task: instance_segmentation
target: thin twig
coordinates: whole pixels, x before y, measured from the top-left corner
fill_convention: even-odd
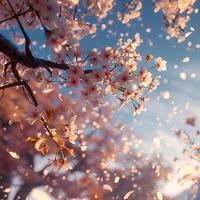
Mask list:
[[[37,106],[38,106],[38,103],[33,92],[31,88],[27,82],[27,81],[22,81],[21,78],[16,68],[16,65],[14,63],[11,65],[11,69],[15,78],[16,78],[18,82],[22,82],[21,81],[23,82],[23,85],[26,89],[32,100],[34,105]]]
[[[0,87],[0,90],[3,90],[9,88],[18,86],[23,85],[24,85],[24,82],[26,81],[20,81],[18,82],[14,82]]]
[[[32,56],[32,54],[30,48],[30,39],[22,25],[20,21],[18,16],[17,15],[13,7],[12,6],[12,5],[9,0],[7,0],[8,3],[14,15],[16,20],[17,20],[17,22],[24,36],[25,40],[25,51],[27,55]]]
[[[75,20],[76,19],[77,9],[78,8],[77,3],[74,10],[74,14],[73,19]]]
[[[0,32],[0,51],[16,63],[18,63],[26,67],[26,68],[30,68],[35,69],[40,67],[43,68],[47,69],[47,67],[53,69],[65,70],[69,69],[70,64],[64,64],[66,63],[61,64],[51,61],[35,57],[28,56],[22,52],[20,52],[16,46],[2,34]],[[84,70],[84,73],[87,74],[92,72],[94,70]]]
[[[20,13],[15,16],[13,16],[6,18],[0,21],[0,25],[2,23],[13,19],[16,18],[16,16],[18,17],[19,17],[26,14],[27,13],[31,11],[31,9],[29,9],[25,11]]]
[[[52,133],[47,124],[46,119],[45,121],[44,117],[42,117],[41,120],[44,125],[45,128],[49,134],[49,135],[52,139],[54,143],[55,143],[59,150],[61,157],[63,161],[64,162],[65,162],[65,158],[62,150],[58,144],[57,144],[53,138],[54,137]]]

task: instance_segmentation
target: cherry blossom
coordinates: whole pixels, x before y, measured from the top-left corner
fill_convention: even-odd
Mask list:
[[[182,0],[177,0],[173,1],[167,0],[156,0],[154,6],[154,12],[162,11],[164,15],[165,25],[166,30],[168,34],[172,37],[173,37],[177,38],[179,42],[183,42],[188,36],[187,36],[189,32],[185,32],[187,27],[186,27],[190,19],[190,15],[191,15],[194,9],[193,10],[194,3],[195,5],[196,0],[186,0],[188,1]]]
[[[155,59],[155,65],[157,70],[160,71],[165,71],[166,69],[167,61],[164,60],[160,57],[159,57]]]

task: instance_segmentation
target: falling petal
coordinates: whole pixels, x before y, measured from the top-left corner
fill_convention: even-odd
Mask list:
[[[113,190],[111,186],[107,184],[104,184],[103,187],[103,189],[108,191],[112,192]]]
[[[183,58],[182,62],[185,63],[189,62],[190,60],[190,58],[188,57],[184,57],[186,58]]]
[[[154,145],[158,148],[160,148],[160,138],[156,137],[153,139],[153,141]]]
[[[7,150],[10,155],[14,158],[19,159],[21,157],[15,152]]]
[[[165,91],[161,93],[161,94],[164,100],[165,98],[167,100],[168,98],[169,100],[171,96],[169,91]]]
[[[158,200],[163,200],[163,196],[161,192],[159,192],[158,190],[157,195]]]
[[[114,182],[114,183],[118,183],[120,179],[120,177],[119,176],[115,177]]]
[[[124,200],[128,199],[134,192],[132,189],[131,191],[127,192],[124,196]]]
[[[42,92],[46,94],[51,92],[55,89],[51,88],[45,88]]]
[[[11,188],[6,188],[2,191],[5,193],[9,193],[11,190]]]
[[[187,78],[187,74],[184,72],[182,72],[180,73],[180,77],[182,80],[186,80]]]

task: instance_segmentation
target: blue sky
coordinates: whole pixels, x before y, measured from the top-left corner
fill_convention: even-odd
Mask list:
[[[117,117],[120,119],[125,117],[126,120],[129,124],[129,126],[133,126],[135,130],[146,137],[151,136],[157,131],[154,131],[161,128],[155,118],[159,116],[162,129],[168,132],[174,127],[178,128],[183,125],[186,117],[193,114],[198,116],[197,108],[198,108],[200,97],[198,90],[198,85],[200,82],[200,49],[195,46],[200,43],[200,28],[199,24],[200,18],[200,14],[193,14],[187,28],[192,27],[196,30],[182,43],[178,43],[176,39],[166,40],[167,35],[163,28],[163,24],[162,13],[153,13],[152,1],[143,1],[143,7],[141,21],[136,20],[132,20],[129,27],[118,22],[114,15],[116,10],[120,10],[120,6],[119,2],[112,13],[107,18],[113,20],[113,24],[104,31],[99,31],[94,38],[87,38],[82,41],[82,46],[86,49],[98,48],[100,49],[106,46],[116,46],[116,42],[121,32],[129,34],[126,38],[132,37],[137,31],[142,35],[143,42],[139,50],[144,57],[148,53],[150,53],[155,57],[160,56],[167,60],[167,71],[161,74],[162,76],[161,83],[158,89],[151,94],[151,99],[147,107],[147,112],[141,114],[141,115],[132,117],[130,111],[130,106],[126,107],[127,111],[124,117],[124,107],[121,111],[123,112]],[[178,113],[183,109],[183,113],[175,115],[169,123],[165,122],[172,110],[176,106],[178,106]],[[167,91],[170,92],[170,98],[166,100],[160,94]],[[179,75],[184,72],[187,76],[186,80],[182,80]],[[190,62],[184,63],[181,61],[186,57],[190,57]],[[187,102],[191,105],[188,109],[184,109]],[[196,9],[200,7],[200,1],[195,4]],[[150,33],[145,32],[148,28],[152,29]],[[108,34],[108,30],[112,30],[113,34],[114,35]],[[192,43],[192,46],[188,47],[188,42]]]

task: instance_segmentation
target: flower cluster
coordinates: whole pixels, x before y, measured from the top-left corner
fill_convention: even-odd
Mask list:
[[[155,2],[154,8],[154,12],[158,12],[158,11],[162,10],[163,14],[164,14],[165,26],[167,33],[172,37],[178,38],[178,41],[181,42],[185,40],[191,33],[192,30],[193,32],[193,29],[185,33],[186,27],[190,19],[190,15],[191,15],[194,9],[193,8],[194,3],[195,5],[196,0],[186,0],[188,1],[182,0],[172,0],[174,1],[168,0],[159,0]]]
[[[122,12],[118,12],[117,15],[119,20],[124,24],[128,23],[129,21],[137,18],[141,16],[142,2],[139,0],[135,1],[130,1],[130,2],[125,4],[124,7],[123,11]],[[128,13],[127,11],[128,9]]]
[[[113,8],[114,2],[114,0],[84,0],[83,2],[86,12],[86,14],[95,16],[101,19],[106,17],[109,11]]]
[[[143,109],[145,102],[149,99],[144,96],[146,91],[151,92],[159,85],[159,77],[153,78],[151,73],[146,66],[151,60],[151,56],[147,54],[146,60],[146,64],[142,67],[137,68],[138,62],[142,60],[140,53],[136,49],[141,45],[142,40],[137,32],[133,38],[123,42],[122,39],[119,39],[118,44],[118,48],[114,48],[108,47],[100,51],[93,51],[89,54],[88,59],[84,63],[78,62],[75,64],[71,65],[67,73],[66,84],[67,82],[67,87],[77,87],[81,89],[82,95],[86,101],[98,103],[102,99],[104,95],[111,94],[117,97],[120,101],[121,106],[128,102],[132,102],[134,106],[134,110],[138,113]],[[167,62],[160,57],[155,59],[155,69],[160,72],[166,70],[166,64]],[[84,73],[89,69],[91,73]]]
[[[179,182],[184,185],[184,184],[188,184],[188,182],[192,182],[191,195],[191,199],[195,199],[197,196],[199,181],[199,176],[200,170],[199,166],[200,158],[200,147],[198,142],[198,138],[200,134],[200,132],[196,127],[196,117],[192,116],[190,117],[189,117],[185,120],[185,124],[186,126],[190,126],[190,133],[187,129],[187,127],[181,128],[182,129],[177,129],[175,133],[182,145],[184,145],[182,152],[184,157],[182,158],[176,157],[174,158],[174,162],[179,162],[180,159],[179,169],[178,167]]]
[[[17,1],[10,1],[16,13],[20,13],[20,19],[27,28],[34,28],[39,26],[43,28],[46,38],[46,44],[52,47],[57,57],[61,57],[66,51],[66,47],[79,45],[80,38],[81,39],[88,34],[92,32],[90,27],[95,27],[95,24],[89,23],[85,19],[89,14],[83,17],[80,20],[76,18],[76,12],[75,12],[78,1],[70,1],[62,0],[64,1],[48,0],[50,1],[44,0],[26,0],[25,2]],[[0,6],[0,18],[3,19],[11,18],[9,21],[10,24],[16,25],[16,20],[10,16],[13,16],[12,12],[6,0],[2,0]],[[8,27],[7,20],[4,22],[0,23],[0,27]],[[94,33],[97,30],[93,29]],[[61,58],[59,61],[61,62]]]

